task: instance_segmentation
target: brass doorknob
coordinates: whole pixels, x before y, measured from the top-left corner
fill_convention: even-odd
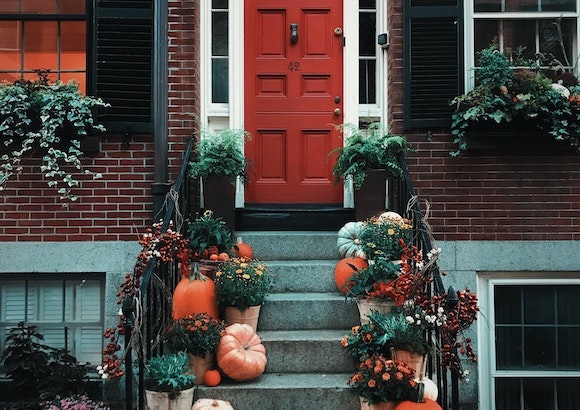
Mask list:
[[[334,115],[336,116],[340,116],[341,114],[341,109],[339,108],[335,108],[334,111]]]

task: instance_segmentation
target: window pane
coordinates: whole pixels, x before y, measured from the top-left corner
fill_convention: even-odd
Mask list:
[[[22,9],[23,13],[34,13],[53,14],[57,14],[57,9],[56,0],[22,0]]]
[[[524,324],[555,324],[555,312],[554,287],[548,286],[529,286],[523,288],[524,296]]]
[[[506,20],[502,22],[503,28],[501,36],[503,41],[503,46],[504,50],[515,50],[519,47],[524,47],[524,51],[522,57],[526,59],[533,59],[536,52],[536,22],[533,20],[513,21],[515,20]]]
[[[228,60],[225,58],[221,59],[212,59],[212,103],[228,103]]]
[[[212,56],[228,56],[228,12],[213,12],[212,15]]]
[[[21,23],[17,21],[0,21],[0,70],[6,70],[8,71],[19,70],[21,65],[21,46],[20,41],[21,27]]]
[[[523,389],[525,410],[548,410],[555,409],[555,404],[554,395],[555,391],[554,386],[554,380],[546,379],[523,379]]]
[[[580,401],[580,390],[578,387],[580,380],[576,379],[564,379],[562,380],[557,380],[557,389],[558,405],[558,409],[572,409],[577,407],[577,405]]]
[[[377,42],[376,33],[376,13],[359,13],[359,54],[362,56],[376,56],[376,46]]]
[[[359,104],[371,104],[376,103],[376,60],[359,60]]]
[[[0,321],[11,322],[17,323],[17,322],[25,320],[25,281],[14,281],[7,284],[2,287],[0,311],[1,314]],[[3,343],[5,339],[0,339]]]
[[[575,41],[575,24],[574,20],[568,19],[563,19],[560,26],[562,38],[560,38],[558,25],[556,21],[550,20],[540,20],[539,25],[539,34],[540,52],[546,54],[550,53],[565,66],[570,66],[574,65],[572,60],[573,50],[574,50],[573,45]],[[566,52],[566,56],[562,51],[562,44]]]
[[[49,69],[55,72],[58,68],[57,61],[57,22],[26,22],[24,28],[24,70]]]
[[[576,11],[576,0],[541,0],[541,11]]]
[[[522,368],[522,360],[521,356],[522,352],[521,327],[511,327],[496,327],[496,363],[497,369],[502,370],[517,368]]]
[[[474,3],[474,11],[477,12],[500,12],[501,10],[501,1],[499,0],[475,0]]]
[[[558,287],[557,300],[557,306],[558,322],[560,325],[565,324],[569,325],[571,324],[580,325],[580,305],[578,302],[580,299],[580,286],[568,286],[564,287]]]
[[[501,378],[495,380],[496,394],[496,410],[513,410],[523,408],[527,410],[545,410],[556,409],[555,404],[555,392],[557,392],[558,409],[561,410],[575,409],[580,398],[580,391],[577,387],[580,382],[579,378],[549,378],[505,379]],[[523,397],[523,407],[520,399]]]
[[[359,0],[359,9],[376,9],[376,0]]]
[[[62,322],[64,319],[63,315],[64,309],[64,304],[63,283],[60,281],[35,281],[34,285],[30,284],[29,289],[36,288],[36,293],[32,298],[29,291],[29,299],[35,298],[37,312],[36,316],[38,321],[53,322]]]
[[[556,330],[552,327],[534,327],[524,329],[524,367],[527,369],[547,368],[545,367],[555,368],[556,362]]]
[[[228,9],[228,0],[212,0],[212,8],[217,9]]]
[[[86,22],[61,22],[61,48],[61,70],[76,70],[85,71],[86,67]]]
[[[78,84],[78,87],[81,93],[84,94],[86,93],[86,83],[87,85],[86,77],[86,73],[83,73],[76,72],[72,73],[62,73],[61,72],[60,79],[63,83],[67,83],[71,81],[73,81]]]
[[[576,369],[580,368],[580,351],[577,346],[580,339],[580,328],[576,327],[570,328],[565,327],[558,330],[558,368]]]
[[[503,286],[495,288],[495,322],[498,324],[520,324],[522,319],[521,310],[521,288],[516,286]]]
[[[505,6],[505,11],[509,12],[528,11],[528,12],[533,11],[539,11],[539,4],[538,0],[505,0],[506,5]]]
[[[85,0],[59,0],[59,12],[65,14],[85,14]]]
[[[483,19],[485,20],[475,20],[474,25],[474,60],[478,66],[481,51],[485,49],[495,42],[496,44],[499,38],[499,21],[493,20]]]
[[[520,380],[508,379],[496,379],[495,383],[496,393],[495,399],[496,405],[496,410],[512,410],[520,408]]]

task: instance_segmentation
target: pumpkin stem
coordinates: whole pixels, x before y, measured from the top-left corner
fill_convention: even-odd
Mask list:
[[[197,280],[205,281],[209,279],[209,278],[201,273],[198,262],[194,262],[190,265],[192,265],[191,271],[191,275],[189,277],[190,281]]]
[[[243,242],[243,240],[241,236],[238,236],[236,242],[238,244],[242,244]]]

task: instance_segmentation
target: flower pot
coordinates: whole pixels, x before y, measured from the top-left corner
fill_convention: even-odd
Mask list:
[[[392,309],[396,306],[394,302],[389,300],[360,298],[356,300],[359,311],[360,319],[361,324],[369,324],[369,317],[368,317],[371,313],[371,311],[378,311],[382,313],[390,313]]]
[[[373,216],[378,216],[387,209],[391,208],[395,205],[396,189],[395,179],[389,176],[388,172],[382,168],[378,170],[368,170],[362,186],[359,190],[354,189],[355,216],[357,221],[363,221]],[[389,189],[386,188],[388,183]]]
[[[203,357],[191,354],[188,354],[189,358],[189,366],[191,370],[195,376],[195,384],[200,385],[205,384],[205,372],[210,369],[214,361],[215,357],[215,353],[206,353],[205,357]]]
[[[383,402],[372,404],[369,403],[364,401],[363,397],[359,397],[360,401],[361,410],[394,410],[395,408],[396,403],[391,401],[387,402]]]
[[[251,306],[244,310],[241,310],[235,307],[225,307],[225,320],[228,325],[235,324],[233,323],[247,324],[251,326],[256,333],[257,327],[261,306],[259,305],[257,306]]]
[[[394,360],[402,361],[410,367],[415,370],[415,378],[421,380],[425,378],[426,369],[427,355],[421,355],[408,351],[404,350],[400,350],[392,349],[392,356]]]
[[[169,409],[174,410],[190,410],[193,403],[194,387],[189,389],[180,391],[176,393],[160,392],[146,390],[146,402],[148,410],[165,410]]]
[[[206,210],[212,210],[214,217],[223,219],[230,231],[235,231],[235,186],[230,177],[211,175],[203,179],[203,193],[204,203],[203,208]]]

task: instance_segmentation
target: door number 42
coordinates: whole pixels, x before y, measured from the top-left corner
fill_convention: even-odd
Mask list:
[[[289,63],[288,68],[289,71],[299,71],[300,69],[300,62],[296,61],[293,61]]]

